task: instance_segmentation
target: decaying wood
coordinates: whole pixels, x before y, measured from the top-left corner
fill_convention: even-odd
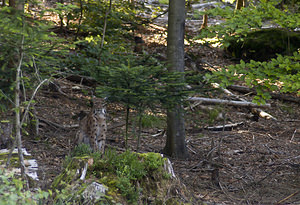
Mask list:
[[[298,103],[300,103],[300,98],[295,97],[287,95],[276,93],[270,93],[270,94],[273,99],[277,99],[287,101]],[[251,93],[255,94],[257,93],[255,89],[246,87],[244,86],[232,85],[227,87],[229,89],[243,93]]]
[[[187,99],[190,101],[200,101],[204,104],[220,104],[229,105],[238,106],[255,107],[270,108],[271,106],[270,104],[260,105],[251,102],[243,101],[234,101],[230,100],[216,99],[207,98],[199,97],[191,97]]]
[[[268,119],[277,120],[276,118],[271,115],[260,109],[252,109],[252,111],[251,109],[252,113],[258,115],[259,117],[264,118],[270,120]]]

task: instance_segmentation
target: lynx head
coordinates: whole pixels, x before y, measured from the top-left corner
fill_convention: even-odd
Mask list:
[[[94,114],[100,116],[98,117],[105,118],[106,116],[106,103],[105,99],[104,99],[93,97],[92,102],[92,106],[93,112]]]

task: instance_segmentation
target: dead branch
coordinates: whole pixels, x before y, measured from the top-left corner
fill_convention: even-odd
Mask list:
[[[243,125],[245,124],[243,122],[240,122],[238,123],[229,124],[223,125],[210,127],[204,128],[211,131],[231,131],[235,128]]]
[[[295,97],[278,93],[270,93],[270,94],[273,99],[277,99],[287,101],[298,103],[300,103],[300,98]],[[232,85],[227,87],[229,89],[243,93],[250,93],[257,94],[256,90],[252,88],[250,88],[243,86],[236,85]]]
[[[254,114],[260,117],[267,119],[277,120],[276,118],[262,110],[258,108],[253,108],[252,107],[251,112]],[[237,99],[244,102],[248,102],[245,99],[241,98],[238,96],[234,94],[230,91],[228,89],[222,88],[221,88],[219,84],[215,83],[212,84],[212,85],[217,88],[218,88],[222,89],[225,93],[231,96],[236,98]]]
[[[220,104],[236,106],[242,106],[255,108],[254,107],[270,108],[271,106],[270,104],[260,105],[251,102],[243,101],[234,101],[230,100],[216,99],[209,98],[197,97],[191,97],[187,99],[190,101],[200,101],[204,104]]]
[[[78,128],[79,126],[79,124],[69,125],[62,125],[48,120],[38,116],[37,118],[42,122],[43,122],[51,126],[62,129],[67,129]]]
[[[290,140],[290,142],[293,142],[293,140],[297,131],[297,129],[294,130],[296,131],[294,131],[292,136]]]

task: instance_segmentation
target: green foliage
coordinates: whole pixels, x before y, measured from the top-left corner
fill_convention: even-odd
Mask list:
[[[75,5],[69,4],[64,4],[56,2],[56,7],[54,8],[50,8],[43,11],[42,14],[42,16],[44,12],[51,12],[58,15],[60,20],[60,26],[63,27],[64,25],[68,28],[70,21],[73,20],[75,21],[76,20],[79,18],[79,7]],[[63,21],[66,19],[66,22]]]
[[[138,24],[141,24],[146,20],[138,16],[135,14],[145,12],[148,8],[144,6],[144,3],[138,2],[132,3],[126,0],[117,0],[112,2],[112,7],[109,14],[108,18],[107,31],[108,36],[107,42],[111,42],[112,38],[118,36],[121,34],[128,33],[125,31],[134,30]],[[106,13],[108,12],[109,6],[109,1],[81,1],[82,5],[83,13],[83,19],[82,24],[80,30],[83,33],[88,33],[94,35],[101,35],[102,37],[103,31],[103,27]]]
[[[295,52],[293,56],[284,56],[278,55],[277,59],[273,59],[269,62],[258,62],[251,60],[249,64],[241,60],[240,64],[228,66],[227,68],[222,70],[222,72],[217,72],[214,74],[217,78],[222,80],[222,86],[226,87],[232,83],[237,80],[241,80],[246,82],[247,86],[255,88],[257,92],[257,96],[254,98],[254,102],[265,103],[266,100],[270,99],[270,95],[269,92],[275,91],[279,91],[284,93],[289,92],[291,93],[296,92],[300,95],[300,52]],[[207,75],[208,78],[211,78],[212,76]]]
[[[103,179],[102,181],[108,184],[108,186],[112,185],[117,187],[120,191],[123,196],[132,203],[136,202],[138,198],[140,190],[136,187],[136,182],[142,180],[146,176],[150,176],[150,173],[157,169],[161,169],[164,163],[164,159],[157,153],[150,153],[140,154],[128,151],[118,155],[115,151],[111,150],[107,150],[104,155],[102,159],[95,161],[96,162],[92,171],[96,176]],[[103,173],[104,172],[109,173],[113,173],[117,176],[117,180],[112,183],[114,184],[109,184],[109,182]]]
[[[0,171],[0,204],[3,205],[11,205],[22,204],[26,205],[43,204],[48,197],[50,192],[41,191],[39,188],[36,192],[26,191],[25,189],[24,182],[16,177],[12,174],[7,174],[1,170]]]
[[[146,108],[155,109],[155,105],[161,103],[167,107],[172,107],[183,99],[188,93],[183,89],[185,84],[184,82],[180,83],[183,73],[169,72],[160,66],[149,66],[143,65],[133,66],[122,64],[120,66],[114,67],[108,67],[100,68],[98,79],[102,79],[103,86],[99,86],[97,89],[97,93],[102,96],[106,96],[110,101],[123,103],[133,108],[145,107]]]
[[[280,27],[288,31],[289,29],[291,31],[300,26],[300,13],[295,13],[287,8],[281,10],[276,7],[278,3],[277,1],[272,1],[262,0],[257,4],[251,3],[248,7],[237,10],[227,7],[224,9],[218,8],[207,11],[206,13],[210,15],[217,16],[224,19],[224,23],[212,26],[202,32],[200,38],[207,37],[211,38],[217,36],[223,47],[227,48],[232,40],[243,43],[245,38],[250,31],[262,28],[263,22],[267,21]],[[235,80],[240,80],[245,81],[247,85],[256,89],[257,95],[253,101],[260,103],[265,103],[270,97],[269,92],[275,91],[288,92],[299,92],[299,53],[295,52],[293,56],[286,56],[284,57],[280,55],[275,59],[273,59],[269,62],[257,62],[252,60],[248,64],[241,60],[240,64],[230,66],[220,72],[214,72],[214,74],[217,78],[222,80],[223,87],[230,84]],[[214,77],[208,74],[207,74],[207,79],[210,79]]]
[[[169,0],[159,0],[160,5],[161,4],[165,4],[168,5],[169,4]]]
[[[145,128],[163,128],[165,127],[165,123],[166,121],[165,117],[153,114],[144,114],[142,118],[142,127]]]
[[[12,102],[16,68],[19,64],[21,60],[21,53],[23,53],[22,66],[22,84],[23,89],[32,88],[34,84],[35,79],[39,80],[45,76],[49,76],[59,65],[58,64],[57,55],[62,54],[62,46],[60,46],[60,50],[55,50],[59,41],[54,37],[54,33],[47,31],[50,27],[45,22],[34,20],[29,14],[21,14],[11,8],[5,7],[0,9],[0,25],[1,29],[0,40],[0,86],[1,90],[0,95],[0,100],[5,100],[10,99]]]
[[[213,38],[217,36],[222,44],[225,48],[230,45],[230,41],[234,39],[238,39],[238,41],[243,41],[246,34],[255,29],[261,29],[264,21],[268,21],[279,26],[288,30],[293,30],[300,26],[300,13],[293,13],[289,10],[287,8],[283,10],[276,8],[278,2],[273,0],[273,1],[262,0],[256,5],[252,3],[247,7],[243,8],[240,10],[235,10],[229,7],[221,8],[220,7],[204,12],[210,15],[219,17],[225,20],[223,23],[210,26],[207,30],[202,30],[201,35],[197,38]]]
[[[90,146],[86,144],[80,144],[73,149],[75,150],[72,150],[71,155],[71,157],[80,157],[84,156],[91,155],[93,152]]]
[[[150,171],[158,169],[163,167],[164,163],[164,159],[162,157],[159,153],[155,153],[152,152],[148,153],[141,154],[139,155],[143,158],[146,170]]]
[[[130,63],[124,64],[120,64],[119,66],[111,67],[99,67],[97,79],[101,79],[102,86],[97,87],[96,93],[103,97],[107,97],[108,101],[123,103],[127,109],[126,110],[126,122],[125,145],[127,145],[128,133],[128,129],[129,109],[135,109],[138,111],[139,118],[139,133],[138,138],[140,137],[141,123],[145,110],[148,109],[154,111],[160,104],[165,108],[171,108],[181,102],[186,97],[188,93],[184,88],[185,83],[182,80],[184,74],[179,72],[169,72],[160,65],[150,64],[148,66],[146,62],[142,64],[130,66]]]

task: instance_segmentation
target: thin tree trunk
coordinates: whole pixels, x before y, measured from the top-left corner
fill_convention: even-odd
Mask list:
[[[23,60],[24,53],[23,52],[24,37],[23,35],[22,40],[20,52],[20,59],[16,74],[16,79],[15,98],[15,102],[16,126],[16,139],[18,152],[20,163],[21,170],[21,174],[22,178],[25,178],[25,167],[23,154],[22,149],[21,129],[20,112],[20,81],[21,81],[20,77],[21,71],[21,67]]]
[[[126,118],[125,133],[125,148],[127,151],[128,147],[128,134],[129,120],[130,109],[128,105],[126,109]]]
[[[80,7],[80,15],[77,29],[74,40],[75,42],[77,40],[80,30],[81,26],[81,22],[83,17],[83,5],[82,0],[79,1]]]
[[[101,57],[104,43],[106,31],[107,26],[108,16],[111,11],[112,5],[112,0],[110,0],[109,5],[109,7],[105,15],[105,17],[103,31],[101,42],[100,47],[99,60],[98,58],[99,65],[101,62]]]
[[[140,145],[141,139],[142,124],[142,121],[143,115],[142,111],[139,111],[138,124],[138,131],[137,146],[136,151],[139,152]]]
[[[168,68],[169,72],[184,72],[184,40],[185,18],[185,0],[170,0],[169,3],[168,29],[167,50],[168,62],[170,66]],[[172,157],[179,158],[186,158],[188,155],[185,139],[184,111],[182,106],[179,101],[178,104],[172,108],[167,111],[167,138],[165,147],[164,152],[168,155]]]

